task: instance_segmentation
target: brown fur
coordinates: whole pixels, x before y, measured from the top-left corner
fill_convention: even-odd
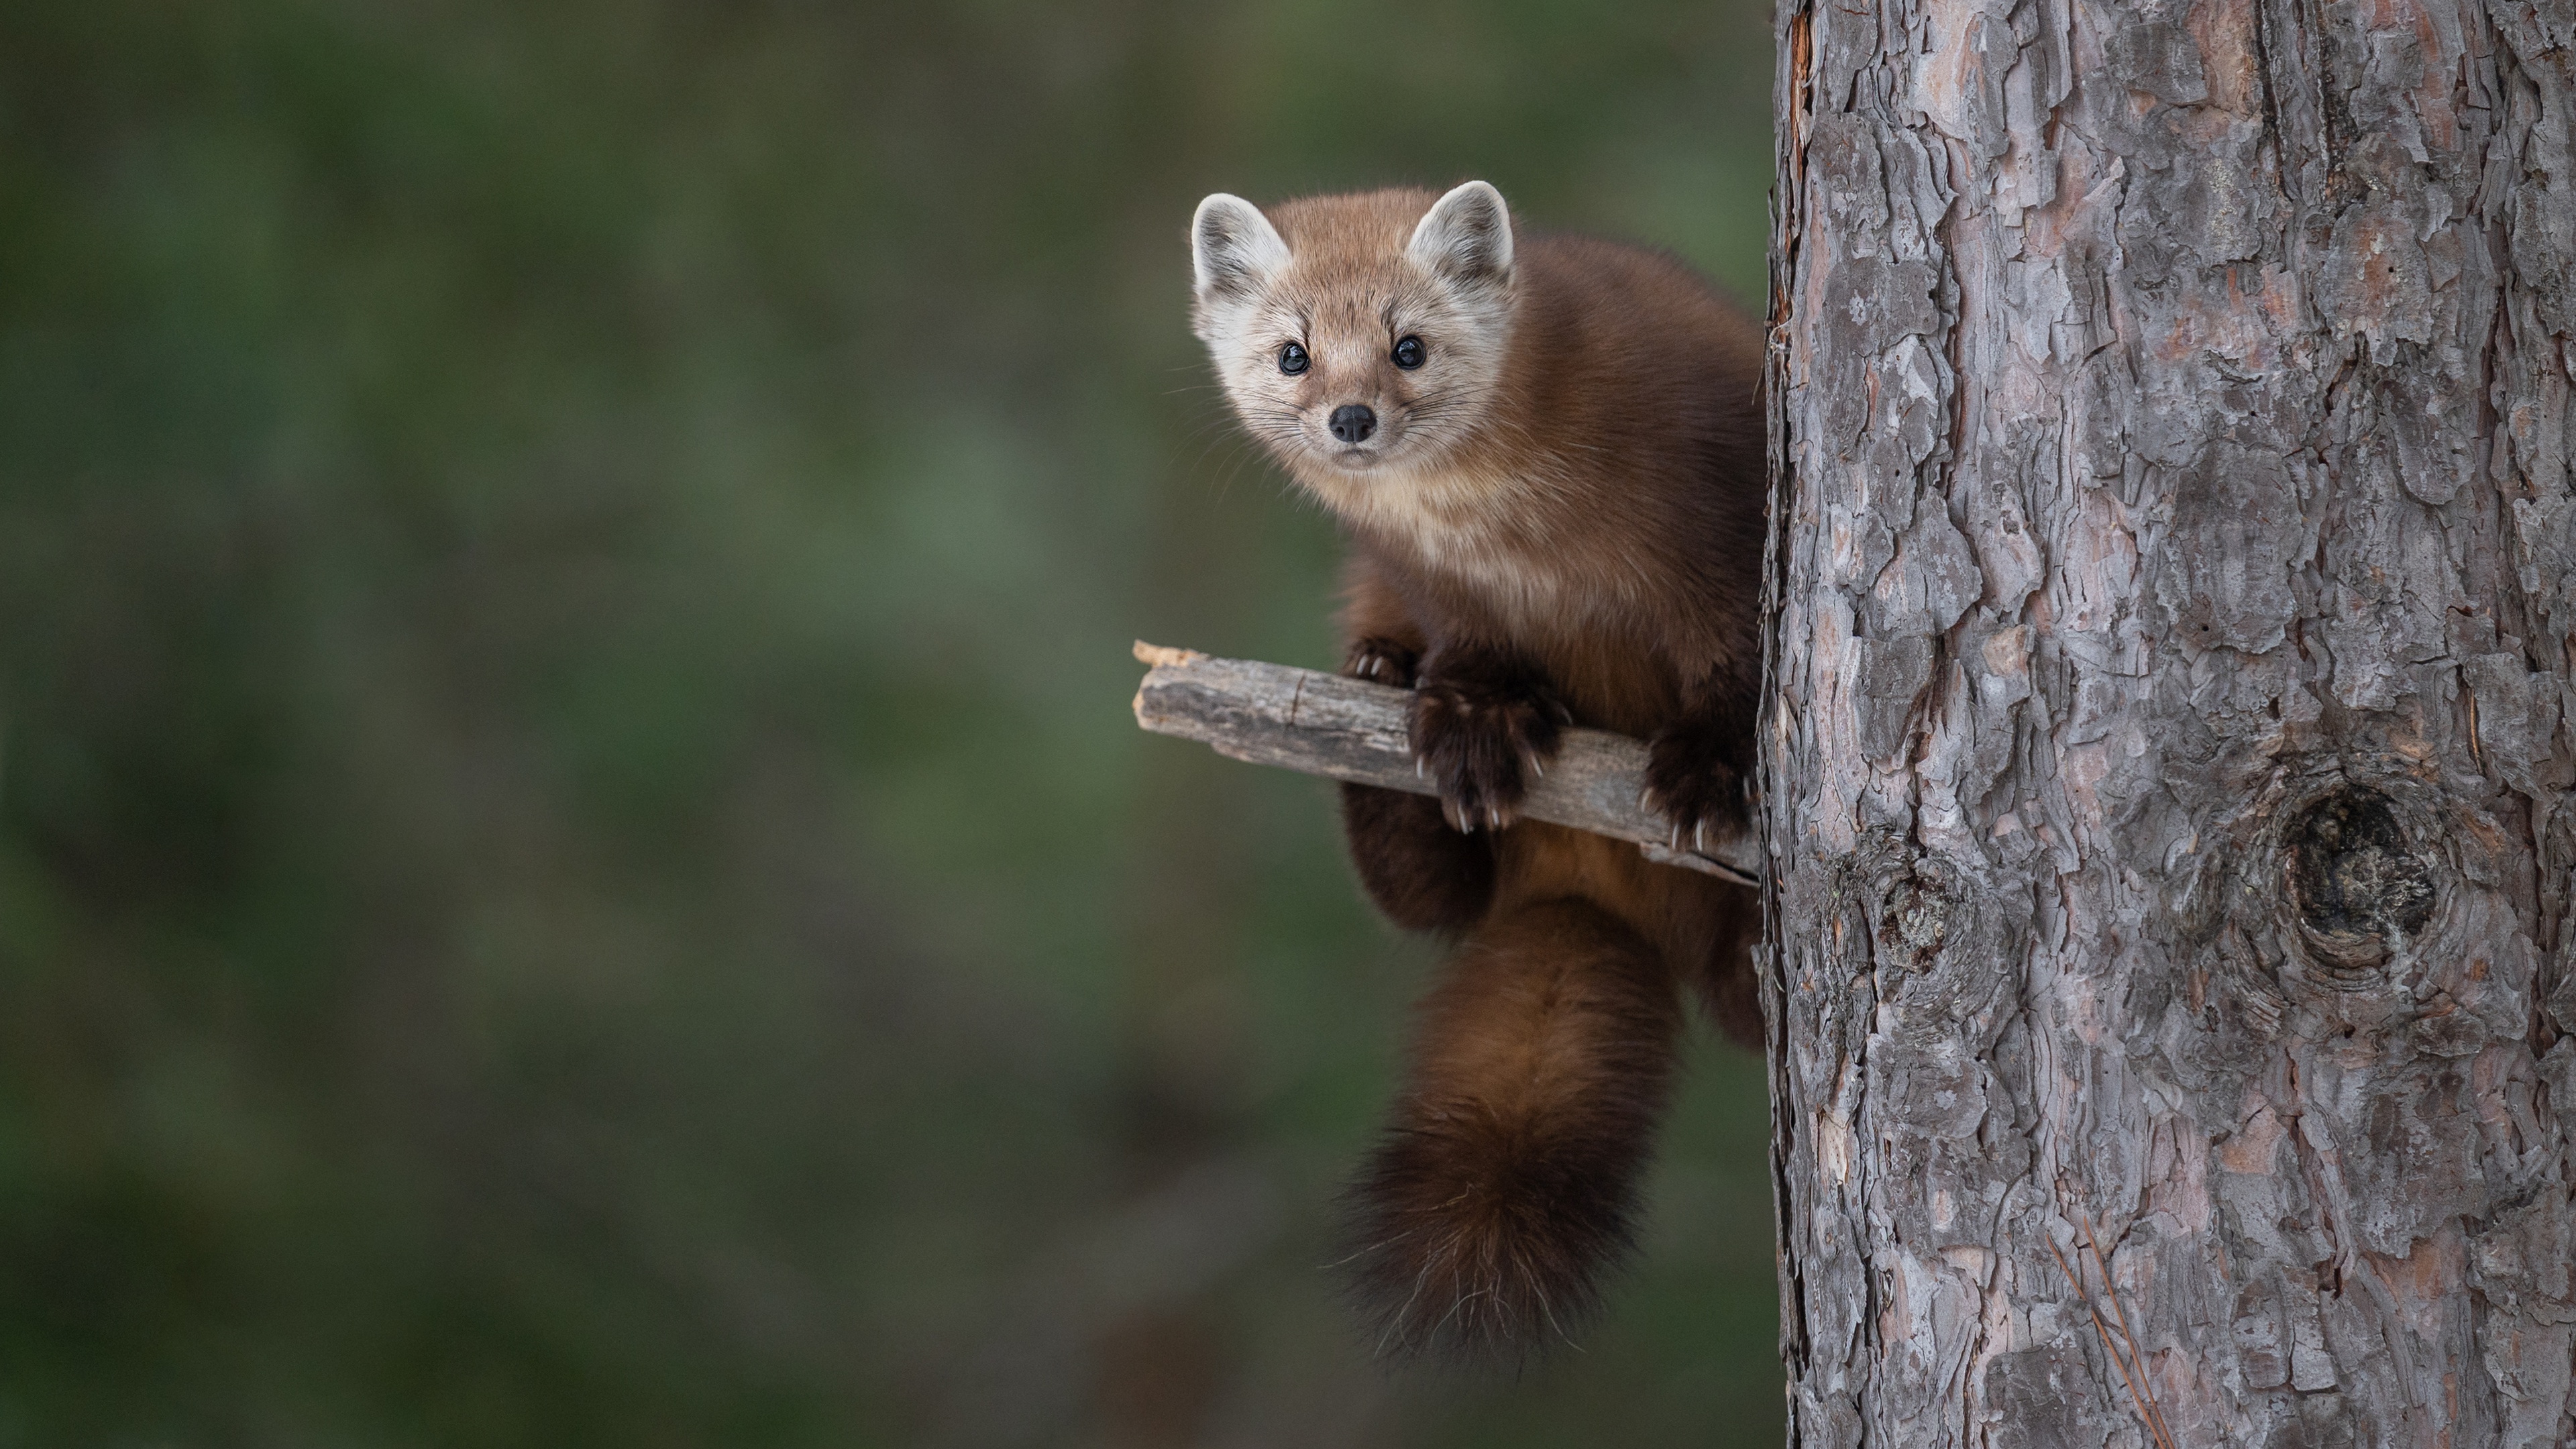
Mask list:
[[[1484,1353],[1525,1351],[1534,1336],[1560,1340],[1595,1308],[1599,1265],[1630,1247],[1634,1189],[1665,1101],[1680,1007],[1670,971],[1651,946],[1618,920],[1584,900],[1561,898],[1496,910],[1466,940],[1421,1008],[1411,1080],[1386,1137],[1356,1189],[1367,1237],[1354,1263],[1358,1284],[1379,1315],[1387,1343],[1408,1348],[1437,1345]]]
[[[1728,1036],[1759,1046],[1748,949],[1758,923],[1752,893],[1694,872],[1648,863],[1630,845],[1514,817],[1527,771],[1543,767],[1565,722],[1648,737],[1650,795],[1682,834],[1740,818],[1751,760],[1765,475],[1759,329],[1668,256],[1582,237],[1515,237],[1504,277],[1478,273],[1472,228],[1453,273],[1407,250],[1433,194],[1390,191],[1288,202],[1264,213],[1279,242],[1236,277],[1204,239],[1198,322],[1245,423],[1348,527],[1348,672],[1415,687],[1412,740],[1440,801],[1345,786],[1345,823],[1354,862],[1371,897],[1399,925],[1461,934],[1461,946],[1422,1009],[1408,1082],[1385,1143],[1355,1190],[1359,1280],[1379,1306],[1390,1343],[1525,1351],[1570,1330],[1629,1241],[1629,1220],[1671,1067],[1680,978],[1694,984]],[[1337,446],[1323,419],[1344,402],[1370,406],[1383,422],[1375,448]],[[1434,361],[1411,373],[1389,359],[1401,336],[1423,337]],[[1311,370],[1289,378],[1274,365],[1284,338],[1311,350]],[[1236,210],[1215,219],[1258,238],[1259,225]]]

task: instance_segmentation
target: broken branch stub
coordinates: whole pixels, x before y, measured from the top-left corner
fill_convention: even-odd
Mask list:
[[[1227,659],[1137,642],[1134,657],[1151,666],[1133,703],[1139,726],[1151,732],[1198,741],[1231,758],[1426,796],[1436,791],[1417,771],[1406,734],[1411,691],[1291,666]],[[1759,850],[1750,835],[1734,834],[1703,853],[1669,848],[1671,825],[1638,803],[1648,751],[1640,741],[1601,731],[1577,728],[1565,731],[1559,752],[1530,786],[1521,811],[1526,817],[1636,843],[1648,858],[1755,885]]]

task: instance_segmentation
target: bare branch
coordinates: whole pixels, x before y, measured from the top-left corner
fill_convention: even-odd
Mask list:
[[[1284,665],[1226,659],[1138,642],[1134,657],[1151,666],[1133,703],[1137,720],[1148,731],[1202,742],[1231,758],[1411,793],[1435,793],[1417,771],[1406,737],[1410,691]],[[1754,885],[1758,866],[1757,845],[1748,834],[1713,843],[1707,854],[1670,849],[1670,824],[1637,803],[1648,754],[1643,744],[1624,736],[1580,728],[1566,731],[1560,751],[1530,788],[1522,809],[1528,817],[1635,843],[1650,858]]]

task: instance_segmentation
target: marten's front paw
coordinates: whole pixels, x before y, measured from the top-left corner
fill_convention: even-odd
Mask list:
[[[1747,820],[1747,804],[1737,745],[1717,730],[1679,723],[1660,732],[1649,742],[1649,759],[1639,803],[1672,824],[1671,847],[1705,853],[1713,845],[1740,830]]]
[[[1353,642],[1347,652],[1342,672],[1346,675],[1400,688],[1411,688],[1415,683],[1419,657],[1418,652],[1395,641],[1379,636],[1366,636]]]
[[[1507,686],[1429,680],[1418,687],[1410,721],[1410,742],[1418,770],[1436,785],[1448,823],[1460,832],[1502,828],[1516,820],[1528,777],[1539,776],[1558,747],[1560,726],[1571,721],[1570,711],[1543,685],[1524,683]]]

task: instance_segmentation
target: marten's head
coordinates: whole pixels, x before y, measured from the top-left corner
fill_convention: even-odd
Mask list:
[[[1386,497],[1448,467],[1459,445],[1489,424],[1504,365],[1514,297],[1513,233],[1505,202],[1494,186],[1471,180],[1434,200],[1427,191],[1397,190],[1296,200],[1264,211],[1231,194],[1209,195],[1193,219],[1194,330],[1209,348],[1223,386],[1246,428],[1330,506],[1365,518],[1412,502]]]

